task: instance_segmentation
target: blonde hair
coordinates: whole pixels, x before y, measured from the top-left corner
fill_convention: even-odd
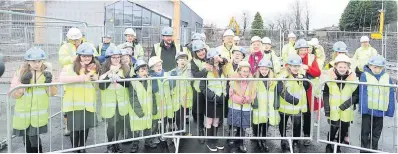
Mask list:
[[[24,75],[30,71],[31,71],[31,68],[27,61],[23,64],[22,64],[20,68],[18,74],[19,72],[20,81]],[[41,73],[42,72],[48,67],[44,64],[44,61],[42,61],[42,65],[40,69]]]

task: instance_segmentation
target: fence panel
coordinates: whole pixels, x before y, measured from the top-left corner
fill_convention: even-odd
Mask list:
[[[341,116],[340,118],[344,118],[347,120],[333,120],[336,118],[330,119],[322,114],[318,116],[319,121],[318,122],[319,126],[317,132],[317,138],[318,142],[329,144],[331,150],[336,153],[341,151],[340,147],[350,148],[364,152],[390,152],[394,153],[398,152],[398,133],[397,135],[398,127],[398,118],[396,110],[397,106],[395,104],[395,113],[389,117],[385,116],[388,111],[381,111],[382,117],[374,116],[375,111],[369,112],[367,106],[363,108],[351,98],[348,99],[349,107],[345,110],[353,111],[352,113],[343,115],[342,109],[330,107],[330,116],[335,117],[331,114],[333,110]],[[344,88],[338,85],[344,84],[344,87],[351,86],[357,86],[359,91],[364,90],[365,87],[376,86],[377,89],[384,88],[394,91],[394,96],[393,103],[397,104],[396,93],[398,86],[396,85],[370,84],[368,83],[345,81],[327,80],[322,82],[320,86],[323,87],[327,85],[332,86],[337,85],[340,90]],[[390,97],[390,92],[381,93],[377,90],[373,92],[368,90],[368,96],[360,95],[359,99],[376,95],[372,93],[377,93],[377,96]],[[343,96],[335,98],[332,94],[328,95],[330,101],[342,99],[345,103]],[[321,130],[330,130],[328,134],[321,134]],[[390,107],[390,102],[387,104],[382,104]],[[352,117],[352,122],[351,122],[348,117]],[[349,151],[355,153],[360,151]]]
[[[245,79],[239,78],[179,78],[170,77],[162,83],[167,84],[171,85],[176,84],[176,89],[171,91],[176,99],[170,101],[176,104],[175,100],[179,100],[177,108],[174,113],[180,115],[168,119],[168,121],[163,120],[162,123],[167,123],[176,121],[177,125],[177,131],[183,133],[174,133],[170,135],[163,135],[162,138],[167,138],[176,139],[176,151],[178,153],[179,139],[202,139],[210,140],[219,139],[223,140],[228,139],[229,142],[238,141],[255,140],[259,142],[262,140],[282,140],[285,150],[289,150],[293,151],[293,144],[297,144],[299,140],[313,140],[313,129],[314,119],[307,104],[298,104],[291,109],[299,112],[296,114],[287,114],[273,110],[269,107],[265,107],[265,111],[258,111],[253,110],[251,105],[247,108],[236,109],[235,103],[229,102],[226,97],[221,98],[221,103],[217,103],[218,100],[215,98],[216,103],[209,98],[211,94],[203,91],[202,95],[196,92],[195,88],[190,86],[181,86],[181,84],[193,81],[207,86],[214,85],[210,81],[221,82],[216,85],[224,85],[226,90],[229,91],[227,84],[233,82],[240,82],[247,81],[258,87],[256,83],[264,81],[271,82],[296,82],[312,84],[311,80],[305,79],[280,79],[272,78],[268,79],[260,78],[247,78]],[[264,101],[268,101],[272,97],[270,93],[258,93],[258,89],[256,92],[258,98]],[[304,128],[302,121],[305,111],[311,120],[310,128]],[[269,123],[262,121],[264,114],[268,116],[274,116],[276,119]],[[292,123],[280,125],[280,121],[286,117],[286,122],[290,119]],[[265,86],[266,89],[273,89],[275,85],[270,84]],[[279,108],[289,110],[288,106],[281,104]],[[309,131],[309,136],[303,136],[302,131]],[[168,133],[173,129],[167,129],[165,125],[163,131]],[[256,125],[253,124],[253,119],[260,119]],[[213,120],[212,127],[209,127],[208,120]],[[213,121],[214,116],[218,118],[219,123]],[[204,122],[200,121],[201,116],[205,116]],[[262,108],[261,103],[267,102],[259,102],[258,108]],[[285,132],[278,132],[278,124],[281,131],[285,130]],[[304,91],[297,95],[306,95]],[[265,105],[268,106],[268,103],[273,105],[274,102],[269,102]],[[241,118],[235,116],[240,113]],[[202,128],[205,134],[201,134],[201,130]],[[311,100],[313,103],[314,97],[310,97]],[[191,96],[188,91],[193,91]],[[203,128],[203,123],[208,124]],[[300,110],[305,108],[309,111]],[[304,97],[297,96],[301,99]],[[213,117],[209,119],[205,117]],[[190,117],[194,118],[191,121]],[[311,102],[311,108],[313,105]],[[279,135],[283,133],[285,135]]]

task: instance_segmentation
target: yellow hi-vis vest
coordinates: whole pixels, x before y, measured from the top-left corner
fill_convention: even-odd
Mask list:
[[[287,62],[287,60],[289,55],[294,53],[297,54],[297,52],[293,44],[289,42],[289,43],[284,45],[282,49],[282,59],[285,65]]]
[[[31,126],[36,128],[41,127],[47,125],[48,121],[48,116],[49,96],[46,92],[46,87],[33,87],[29,88],[26,88],[24,95],[16,100],[14,111],[13,120],[13,128],[17,130],[23,130],[27,128],[31,125]],[[36,83],[44,83],[45,78],[42,74],[38,79]],[[32,78],[30,83],[34,84],[34,80]]]
[[[333,121],[337,121],[340,120],[344,122],[349,122],[353,121],[354,117],[353,107],[352,106],[343,111],[340,110],[339,106],[345,102],[346,101],[351,99],[353,93],[356,89],[358,85],[354,84],[347,84],[347,82],[342,90],[335,82],[328,82],[327,84],[329,88],[329,93],[330,93],[329,97],[330,111],[330,115],[329,119]]]
[[[219,51],[220,51],[221,57],[225,58],[229,60],[233,59],[232,58],[232,49],[234,48],[234,44],[233,47],[232,45],[229,51],[225,46],[224,43],[222,45],[217,47],[216,49]]]
[[[144,113],[144,117],[140,118],[137,116],[133,109],[134,108],[130,108],[129,114],[130,116],[130,125],[131,131],[138,131],[152,128],[152,110],[153,104],[152,106],[153,101],[152,96],[152,90],[151,81],[147,80],[148,85],[146,90],[144,86],[140,81],[132,81],[131,84],[137,94],[137,96],[143,112]]]
[[[128,108],[131,108],[129,97],[128,89],[118,83],[110,83],[110,84],[107,89],[103,90],[101,90],[101,116],[104,118],[110,118],[114,117],[116,108],[117,105],[119,112],[119,113],[122,117],[128,114]],[[118,73],[119,76],[124,77],[124,72],[120,69]]]
[[[383,111],[387,111],[389,103],[389,97],[390,87],[376,86],[367,85],[368,99],[368,108],[370,109]],[[380,80],[378,80],[372,75],[367,72],[365,72],[367,83],[378,84],[389,84],[390,76],[386,73],[385,73],[381,76]]]
[[[192,108],[193,94],[192,88],[189,80],[176,80],[176,84],[173,90],[172,90],[173,112],[178,111],[181,107],[185,107],[185,102],[186,104],[186,108]],[[180,76],[181,77],[188,77],[190,72],[186,69]]]
[[[283,113],[292,115],[296,114],[303,113],[307,112],[307,100],[306,93],[305,89],[303,85],[303,81],[284,81],[284,87],[283,89],[291,95],[299,99],[299,103],[296,105],[291,104],[289,103],[280,96],[280,106],[279,111]],[[290,78],[294,78],[291,76],[287,77]]]
[[[91,83],[78,83],[80,84],[75,84],[65,85],[65,93],[63,98],[62,107],[62,112],[66,112],[82,110],[86,110],[89,112],[95,112],[95,108],[94,105],[96,102],[96,92],[95,85]],[[78,76],[73,70],[73,65],[68,65],[70,66],[66,66],[68,75],[71,76]],[[80,74],[84,74],[84,70],[81,70]],[[90,72],[87,74],[94,74],[97,72]]]
[[[156,56],[161,57],[161,53],[162,54],[161,52],[162,48],[161,49],[160,43],[156,43],[155,45],[154,43],[154,47]],[[188,61],[191,61],[192,60],[192,56],[186,47],[183,47],[183,51],[182,52],[185,52],[188,56]],[[175,44],[176,52],[177,54],[177,52],[181,52],[181,51],[180,46],[181,48],[180,44]]]
[[[155,81],[153,81],[158,83],[158,88],[159,90],[155,95],[157,107],[157,111],[158,111],[156,115],[153,115],[152,119],[157,120],[155,119],[159,119],[170,116],[172,115],[174,118],[173,105],[172,107],[170,88],[169,81],[165,81],[163,82],[159,79]],[[167,72],[165,72],[163,77],[167,77],[168,76]],[[163,108],[161,108],[161,100],[163,103]],[[163,110],[163,116],[161,116],[161,110]],[[171,116],[170,118],[172,118]]]
[[[235,110],[247,111],[251,111],[251,104],[241,104],[243,105],[233,102],[232,99],[229,99],[228,102],[228,107]],[[236,81],[231,81],[230,84],[231,85],[230,88],[239,89],[242,87],[238,87],[241,85],[238,85],[234,82]],[[246,86],[249,86],[245,91],[244,96],[249,96],[250,94],[251,89],[249,89],[254,87],[250,87],[250,84]]]
[[[72,57],[76,55],[76,49],[75,45],[74,45],[71,43],[66,43],[62,45],[59,50],[59,62],[61,65],[61,67],[68,65],[73,63],[72,58]]]
[[[194,58],[193,60],[196,65],[199,69],[199,71],[202,71],[204,68],[204,64],[207,62],[203,62],[199,60]],[[196,80],[193,82],[193,86],[194,88],[197,92],[201,92],[199,87],[200,81],[201,80]]]
[[[264,85],[264,81],[258,81],[257,86],[257,92],[256,96],[258,101],[258,109],[253,109],[253,123],[255,124],[268,123],[273,126],[278,125],[280,120],[280,116],[278,111],[274,109],[274,99],[276,84],[276,82],[272,82],[270,86],[266,87],[268,85]],[[270,82],[272,81],[267,81]]]
[[[208,88],[209,89],[215,93],[215,95],[220,96],[221,96],[223,93],[225,97],[226,91],[226,81],[222,81],[208,80],[207,86]],[[214,76],[213,72],[209,72],[208,71],[206,79],[207,78],[218,78]],[[220,78],[224,78],[224,76],[222,73]]]

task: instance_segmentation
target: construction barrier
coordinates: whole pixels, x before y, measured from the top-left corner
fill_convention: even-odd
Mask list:
[[[319,115],[318,119],[317,138],[318,142],[328,144],[333,149],[334,153],[341,151],[340,147],[345,147],[359,150],[362,152],[387,152],[398,153],[398,122],[397,105],[395,105],[395,112],[392,118],[385,116],[387,111],[382,111],[382,117],[377,117],[373,115],[373,111],[370,113],[363,113],[363,110],[360,105],[355,102],[352,97],[347,100],[350,107],[346,109],[348,112],[343,113],[342,109],[330,107],[330,110],[337,110],[343,120],[332,120],[328,117],[323,115],[325,114]],[[370,95],[376,95],[383,97],[390,97],[390,92],[380,93],[379,89],[384,87],[394,91],[394,99],[393,100],[395,104],[397,103],[396,90],[397,92],[398,85],[374,84],[359,82],[347,81],[327,80],[322,82],[320,86],[323,87],[331,83],[337,85],[341,91],[343,87],[350,86],[357,87],[360,92],[364,87],[375,86],[377,90],[368,94],[368,96],[360,96],[358,103],[361,103],[361,98],[363,97],[367,98]],[[321,130],[329,130],[328,134],[332,131],[335,136],[321,134]],[[330,100],[346,99],[341,97],[337,98],[331,94],[328,96]],[[389,104],[381,104],[385,105],[389,106]],[[342,83],[346,86],[341,86]]]

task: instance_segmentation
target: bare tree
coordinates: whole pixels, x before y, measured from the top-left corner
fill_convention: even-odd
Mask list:
[[[309,29],[310,19],[310,14],[308,5],[308,1],[306,0],[304,2],[304,25],[306,26],[303,26],[306,31],[306,33],[304,34],[308,35],[308,31],[311,29]]]
[[[301,25],[302,24],[301,21],[302,13],[301,8],[302,10],[300,0],[295,0],[293,4],[291,4],[291,7],[293,11],[292,13],[294,18],[295,23],[294,27],[295,25],[295,30],[302,30]]]
[[[250,20],[249,21],[250,14],[248,10],[244,10],[242,13],[241,24],[238,25],[242,25],[242,36],[245,36],[245,33],[250,23],[249,24]]]

